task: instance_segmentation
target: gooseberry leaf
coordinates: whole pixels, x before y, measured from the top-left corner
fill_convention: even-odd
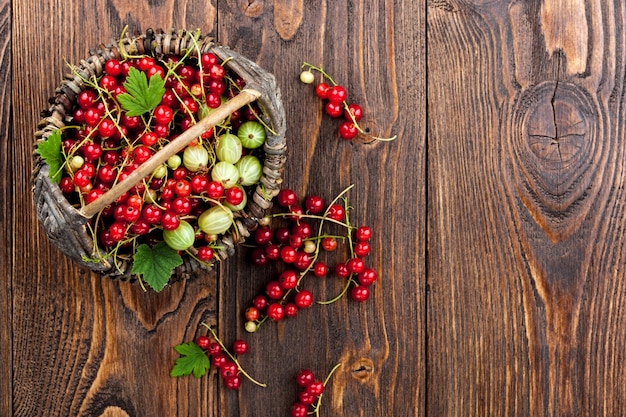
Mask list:
[[[194,342],[190,342],[177,345],[174,348],[181,356],[176,360],[169,376],[176,377],[189,375],[193,373],[195,378],[199,378],[203,376],[210,367],[210,360],[206,353]]]
[[[62,175],[61,169],[64,159],[61,150],[61,146],[62,140],[60,131],[55,130],[43,141],[38,144],[36,151],[49,166],[49,176],[52,181],[56,183],[60,182]]]
[[[152,248],[146,244],[139,245],[136,250],[133,260],[132,272],[140,277],[153,289],[159,293],[167,284],[175,268],[183,263],[181,256],[164,242],[160,242]]]
[[[157,74],[152,75],[148,81],[147,74],[133,67],[131,67],[126,80],[123,85],[127,92],[120,94],[116,97],[124,110],[126,110],[126,116],[139,116],[156,108],[160,103],[165,92],[165,80]]]

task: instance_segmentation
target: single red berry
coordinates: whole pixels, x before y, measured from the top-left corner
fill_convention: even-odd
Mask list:
[[[354,246],[354,254],[359,257],[364,257],[370,253],[371,247],[369,243],[365,241],[358,241]]]
[[[300,402],[297,402],[291,406],[290,415],[292,417],[307,417],[308,415],[308,405],[305,404]]]
[[[309,213],[314,214],[319,214],[323,212],[325,205],[324,200],[320,196],[314,195],[310,195],[305,200],[305,208]]]
[[[172,201],[171,208],[177,215],[181,216],[185,216],[190,214],[192,207],[191,200],[187,197],[177,197]]]
[[[362,118],[363,114],[363,111],[360,105],[352,103],[354,104],[348,104],[348,109],[344,110],[344,116],[346,120],[351,121],[358,121]]]
[[[248,352],[249,348],[249,347],[248,343],[244,340],[240,339],[233,341],[233,346],[232,348],[233,352],[237,355],[243,355]]]
[[[350,293],[351,298],[356,301],[358,302],[362,302],[366,301],[369,297],[370,296],[370,292],[369,287],[361,285],[357,285],[352,288],[352,289]]]
[[[321,245],[324,250],[329,252],[332,251],[336,250],[338,245],[336,238],[332,237],[324,237],[321,242]]]
[[[73,182],[71,177],[67,176],[66,176],[61,179],[59,186],[60,188],[63,193],[68,194],[74,191],[75,187],[74,182]]]
[[[322,99],[326,99],[328,98],[328,94],[331,87],[326,83],[323,82],[316,85],[315,91],[318,97]]]
[[[299,310],[299,307],[294,303],[287,303],[285,306],[285,316],[291,318],[296,316]]]
[[[224,186],[220,182],[214,181],[209,181],[206,188],[207,196],[215,200],[219,199],[224,196],[224,192],[225,192]]]
[[[211,365],[216,368],[219,369],[223,366],[228,362],[228,357],[224,354],[220,352],[221,353],[214,354],[210,354],[211,358]]]
[[[141,210],[137,207],[127,205],[124,214],[124,218],[127,222],[131,223],[139,219],[141,215]]]
[[[289,210],[290,214],[287,218],[290,221],[295,223],[299,222],[301,218],[304,214],[304,212],[303,208],[298,205],[292,205]]]
[[[245,317],[247,321],[255,321],[259,319],[260,318],[260,314],[259,310],[255,307],[248,307],[245,312]]]
[[[110,75],[116,77],[120,75],[122,70],[121,64],[119,60],[115,59],[111,59],[106,62],[105,67],[105,72]]]
[[[161,226],[162,226],[164,230],[175,230],[180,225],[180,221],[179,217],[173,212],[171,211],[167,211],[162,215],[161,222]]]
[[[225,69],[219,64],[214,64],[209,67],[208,75],[209,73],[210,78],[215,79],[220,79],[224,78],[225,74]]]
[[[277,201],[279,205],[285,208],[289,208],[297,203],[297,195],[294,190],[288,189],[282,189],[279,193],[277,197]]]
[[[235,376],[231,376],[224,378],[224,380],[225,386],[229,389],[233,390],[237,390],[240,388],[242,381],[241,377],[237,375],[233,375]]]
[[[292,236],[298,236],[302,238],[303,239],[307,239],[311,237],[312,235],[312,228],[310,224],[306,222],[302,221],[292,227],[291,232]]]
[[[351,140],[355,138],[358,134],[358,130],[356,126],[353,122],[349,121],[344,121],[346,122],[341,123],[339,127],[339,133],[340,137],[346,140]]]
[[[312,371],[308,369],[301,369],[296,375],[296,383],[301,387],[305,388],[316,379]]]
[[[269,260],[266,253],[264,248],[260,247],[259,247],[252,249],[251,256],[251,260],[254,265],[258,266],[262,266],[267,264]]]
[[[278,280],[281,288],[285,290],[289,290],[295,288],[298,282],[299,277],[297,273],[293,270],[287,269],[282,272],[279,277]]]
[[[359,257],[355,257],[348,260],[346,264],[351,273],[355,274],[359,274],[365,270],[365,265],[364,261],[360,258]]]
[[[283,294],[284,294],[283,289],[279,281],[273,280],[269,282],[268,282],[266,286],[266,293],[269,298],[269,299],[276,300],[282,298]]]
[[[280,244],[285,244],[289,243],[290,237],[290,231],[288,228],[284,227],[280,227],[274,230],[274,237],[276,241]]]
[[[336,85],[332,87],[331,87],[328,93],[327,99],[332,103],[341,104],[346,100],[347,96],[347,92],[345,88],[340,85]]]
[[[198,249],[198,253],[197,255],[199,260],[203,262],[208,262],[212,261],[214,257],[214,253],[213,249],[207,246],[203,246],[199,248]]]
[[[117,126],[114,121],[107,117],[107,118],[102,119],[98,127],[98,132],[101,138],[105,139],[115,136],[119,131]]]
[[[208,350],[211,340],[210,338],[204,335],[197,337],[195,343],[203,350]]]
[[[368,286],[372,284],[376,281],[377,277],[377,275],[376,271],[370,268],[366,268],[361,272],[359,273],[357,279],[359,283],[360,284],[364,286]]]
[[[77,103],[81,109],[86,110],[94,106],[98,98],[97,93],[93,90],[87,89],[80,92],[77,98]]]
[[[267,315],[271,320],[276,321],[280,321],[284,318],[285,314],[285,310],[283,306],[281,304],[277,303],[273,303],[268,306],[267,311]]]
[[[294,300],[295,304],[301,309],[311,307],[311,306],[313,302],[313,295],[310,291],[306,290],[301,290],[295,295]]]
[[[266,226],[262,226],[257,228],[255,232],[254,237],[256,244],[260,245],[261,246],[265,246],[272,242],[271,241],[271,240],[273,236],[273,233],[270,227]]]
[[[153,204],[148,204],[143,207],[142,212],[142,218],[147,222],[151,224],[159,224],[162,218],[163,212],[157,205]]]
[[[355,236],[358,241],[365,241],[369,240],[372,236],[372,229],[367,226],[362,226],[358,227],[355,233]]]
[[[225,197],[227,202],[234,206],[236,206],[240,204],[244,201],[244,192],[242,188],[238,187],[231,187],[225,190]]]
[[[326,103],[325,107],[325,111],[329,116],[333,118],[337,118],[341,116],[343,113],[343,107],[341,103],[337,103],[331,102],[330,101]]]
[[[329,207],[327,217],[337,221],[343,221],[345,216],[345,211],[344,207],[338,204],[333,204]]]
[[[280,248],[277,244],[270,243],[265,247],[265,251],[266,255],[269,260],[275,261],[280,259]]]
[[[298,249],[302,247],[304,242],[303,238],[300,236],[291,234],[289,238],[289,246],[290,246],[295,249]]]
[[[261,311],[265,310],[268,306],[269,303],[267,298],[263,295],[258,295],[253,299],[253,303],[254,307]]]
[[[301,271],[305,271],[311,264],[313,260],[312,255],[302,250],[298,250],[296,254],[296,257],[293,263],[294,267],[299,270]]]
[[[220,375],[221,377],[226,379],[227,378],[232,377],[237,375],[238,371],[237,365],[233,362],[229,360],[224,364],[220,367]]]
[[[109,75],[103,75],[99,82],[99,86],[104,90],[108,92],[113,92],[118,85],[117,79],[113,76]]]
[[[335,267],[335,274],[341,278],[345,278],[345,279],[349,278],[349,277],[351,273],[350,269],[348,267],[347,263],[338,263]]]
[[[216,55],[212,53],[208,52],[210,53],[205,53],[201,55],[201,63],[202,67],[209,68],[213,65],[217,64],[219,61]]]
[[[85,203],[89,204],[90,203],[94,201],[98,198],[104,194],[104,191],[99,189],[91,189],[93,190],[89,191],[85,197]]]
[[[306,390],[299,392],[298,397],[299,401],[304,404],[309,405],[313,404],[317,398]]]
[[[221,96],[215,93],[211,92],[212,93],[207,94],[205,99],[206,105],[210,108],[214,109],[219,107],[222,103]]]
[[[327,275],[328,271],[328,268],[326,264],[320,261],[314,264],[313,272],[316,277],[321,278]]]
[[[208,353],[213,356],[214,355],[216,355],[222,353],[222,349],[220,345],[220,344],[215,341],[211,341],[207,349]]]
[[[307,391],[312,395],[317,398],[318,397],[324,392],[325,388],[324,384],[321,380],[316,380],[312,382],[304,389]]]
[[[283,262],[289,264],[293,263],[296,259],[297,254],[296,250],[292,247],[287,245],[288,246],[283,246],[281,249],[281,258]]]

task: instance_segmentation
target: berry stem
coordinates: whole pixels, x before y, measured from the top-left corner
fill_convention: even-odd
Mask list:
[[[218,336],[211,326],[207,325],[207,324],[203,322],[200,324],[207,328],[213,337],[223,350],[236,365],[239,371],[248,379],[255,384],[262,387],[267,387],[267,385],[256,380],[247,373],[240,364],[236,356],[235,356],[227,349]]]
[[[330,379],[333,374],[342,364],[338,362],[331,370],[325,379],[323,383],[323,384],[325,388]],[[316,403],[313,408],[314,408],[314,415],[318,417],[319,417],[319,411],[321,406],[322,398],[324,394],[323,393],[319,395],[319,396]]]

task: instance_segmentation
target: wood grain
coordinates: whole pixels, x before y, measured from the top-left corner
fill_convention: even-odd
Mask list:
[[[559,1],[510,5],[497,1],[431,2],[429,10],[429,207],[429,338],[428,357],[429,415],[519,415],[548,416],[619,415],[625,409],[623,384],[615,370],[623,366],[624,316],[618,310],[623,300],[622,243],[623,74],[624,12],[622,3]]]
[[[337,362],[343,365],[330,382],[321,415],[379,416],[394,415],[424,415],[425,387],[425,209],[425,46],[424,5],[398,1],[332,2],[244,2],[158,1],[27,1],[13,2],[12,83],[13,104],[11,145],[3,139],[2,165],[5,193],[12,203],[12,210],[5,209],[7,251],[8,289],[1,292],[0,307],[14,315],[0,330],[10,335],[12,348],[2,355],[11,368],[3,369],[2,414],[9,416],[166,416],[286,415],[298,392],[292,378],[300,368],[311,368],[321,379]],[[36,221],[29,194],[30,158],[37,116],[65,72],[64,64],[82,59],[89,48],[114,38],[126,24],[131,31],[151,27],[199,27],[276,74],[288,114],[289,157],[285,182],[302,196],[316,192],[328,200],[352,183],[353,220],[374,227],[373,250],[368,262],[381,273],[369,302],[360,304],[344,299],[328,307],[317,306],[278,326],[268,324],[255,335],[243,334],[241,313],[276,271],[251,269],[244,248],[217,272],[189,282],[174,284],[161,294],[143,293],[138,286],[104,280],[75,266],[50,245]],[[243,360],[246,370],[269,386],[264,389],[245,383],[239,393],[224,390],[214,371],[208,377],[173,379],[167,375],[176,357],[173,346],[203,332],[200,321],[216,324],[225,343],[242,336],[250,341],[253,349]],[[394,143],[366,143],[341,141],[336,133],[338,123],[323,115],[321,103],[310,88],[297,81],[304,60],[323,66],[348,88],[351,98],[366,109],[363,125],[380,136],[400,135]],[[328,299],[339,292],[341,281],[311,282],[320,299]]]
[[[11,6],[9,1],[0,1],[0,44],[0,202],[1,209],[0,220],[0,271],[11,271],[11,249],[13,237],[10,231],[9,207],[11,207],[13,200],[13,191],[11,185],[13,181],[13,173],[10,168],[12,161],[10,149],[11,119],[11,40]],[[5,272],[2,276],[0,292],[0,342],[0,390],[0,396],[0,410],[12,410],[12,400],[11,396],[13,381],[12,365],[13,357],[11,336],[12,316],[11,275]]]

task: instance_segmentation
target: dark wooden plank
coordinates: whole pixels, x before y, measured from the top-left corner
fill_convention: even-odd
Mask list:
[[[273,9],[265,2],[255,2],[246,9],[248,2],[230,1],[220,3],[218,39],[234,47],[276,74],[287,112],[288,160],[285,172],[285,185],[301,195],[318,194],[329,200],[349,184],[356,184],[349,196],[354,209],[351,218],[374,227],[373,253],[367,259],[381,274],[381,281],[375,285],[371,299],[363,305],[344,299],[330,306],[317,306],[279,324],[267,323],[254,335],[246,335],[241,325],[232,326],[234,316],[239,318],[252,299],[276,273],[249,266],[243,252],[239,262],[229,262],[224,270],[219,312],[223,336],[227,340],[243,337],[250,341],[253,350],[246,361],[252,374],[269,384],[265,390],[245,383],[240,396],[224,396],[226,408],[236,415],[286,415],[297,394],[294,377],[298,370],[307,367],[321,377],[339,362],[343,365],[333,377],[321,411],[322,415],[379,416],[424,415],[424,289],[425,181],[424,124],[424,5],[419,2],[308,2],[302,1],[275,2]],[[351,99],[364,105],[366,113],[365,125],[382,135],[399,134],[399,139],[392,143],[362,144],[343,141],[337,135],[337,122],[322,114],[322,106],[310,87],[302,85],[297,78],[303,61],[322,66],[347,88]],[[331,279],[323,283],[310,281],[304,286],[311,288],[319,299],[327,299],[338,293],[342,284]]]
[[[0,205],[1,209],[0,220],[0,271],[2,271],[2,285],[0,289],[0,314],[3,318],[0,322],[0,344],[2,348],[0,354],[0,414],[9,415],[12,405],[12,375],[11,322],[12,318],[11,299],[11,275],[5,272],[10,270],[11,244],[13,237],[10,233],[9,216],[13,202],[12,193],[13,173],[10,168],[11,160],[11,141],[10,135],[11,129],[11,7],[9,1],[0,1],[0,51],[0,192]]]
[[[47,106],[47,97],[52,94],[66,71],[65,62],[76,62],[87,55],[87,49],[117,37],[125,24],[132,30],[150,27],[180,27],[201,28],[206,34],[214,31],[215,7],[203,1],[187,1],[157,5],[146,1],[127,1],[62,3],[26,1],[14,2],[13,49],[13,133],[10,153],[13,162],[11,169],[16,189],[11,210],[7,212],[7,236],[14,236],[8,264],[11,287],[7,294],[11,294],[14,317],[12,324],[13,361],[2,361],[13,365],[13,397],[3,396],[3,401],[13,401],[12,410],[2,415],[17,416],[101,415],[114,416],[164,415],[218,415],[217,386],[208,378],[200,382],[169,377],[169,371],[176,357],[173,345],[193,338],[201,320],[214,321],[216,300],[215,274],[210,274],[187,284],[176,284],[162,294],[142,293],[139,287],[103,280],[73,265],[49,244],[33,213],[29,183],[33,137],[39,112]],[[3,161],[3,173],[8,165]]]
[[[428,414],[443,416],[541,416],[618,415],[626,408],[623,379],[618,370],[624,367],[624,316],[619,309],[623,301],[623,147],[624,2],[536,2],[511,4],[497,1],[431,2],[428,9],[429,129],[429,274],[430,296],[428,306]]]

